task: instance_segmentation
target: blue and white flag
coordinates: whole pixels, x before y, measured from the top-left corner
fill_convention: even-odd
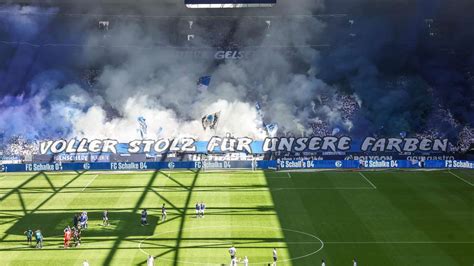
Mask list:
[[[275,137],[278,131],[278,125],[275,123],[269,123],[271,124],[267,124],[266,127],[269,137]]]
[[[202,117],[202,125],[204,129],[211,128],[209,129],[214,129],[217,125],[218,121],[220,117],[220,111],[215,113],[206,115]]]
[[[163,127],[159,127],[158,131],[157,132],[157,138],[160,138],[162,133],[163,133]]]
[[[207,91],[208,88],[210,84],[211,80],[211,76],[203,76],[201,77],[200,77],[197,83],[197,87],[198,91],[203,92]]]
[[[141,116],[137,118],[137,120],[139,124],[139,128],[138,130],[142,139],[145,138],[145,137],[147,133],[147,128],[146,119],[142,116]]]

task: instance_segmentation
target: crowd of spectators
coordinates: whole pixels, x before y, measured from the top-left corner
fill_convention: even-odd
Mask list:
[[[318,136],[320,137],[327,136],[331,135],[332,131],[328,123],[323,121],[319,119],[317,119],[310,123],[310,125],[314,136]]]
[[[34,154],[39,154],[39,145],[38,141],[32,140],[28,140],[20,136],[14,136],[9,139],[2,145],[0,145],[1,149],[1,154],[6,157],[18,157],[24,159],[30,157]]]
[[[337,98],[338,103],[340,104],[340,108],[339,108],[343,119],[345,120],[349,120],[353,117],[351,116],[360,109],[360,106],[358,102],[356,97],[352,95],[338,95]]]
[[[471,128],[466,126],[460,131],[458,141],[456,147],[458,149],[457,151],[465,152],[468,151],[473,148],[474,144],[474,128]]]
[[[98,79],[100,75],[100,70],[96,68],[87,68],[82,71],[82,75],[81,77],[84,83],[88,85],[89,87],[93,87],[98,81]]]

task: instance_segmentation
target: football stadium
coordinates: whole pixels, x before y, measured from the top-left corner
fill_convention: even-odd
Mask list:
[[[0,0],[0,265],[123,265],[338,266],[474,266],[474,45],[474,6],[471,0],[122,0]]]

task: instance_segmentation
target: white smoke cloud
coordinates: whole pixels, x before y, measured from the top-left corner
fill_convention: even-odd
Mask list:
[[[219,125],[216,130],[208,131],[204,131],[201,124],[201,115],[192,120],[183,121],[178,118],[172,109],[163,109],[147,99],[147,96],[140,97],[130,97],[124,105],[120,117],[108,119],[105,110],[99,106],[95,105],[89,108],[85,112],[74,114],[69,120],[73,126],[73,131],[72,135],[79,138],[100,139],[110,138],[122,141],[128,141],[139,138],[137,118],[141,116],[145,117],[148,127],[148,131],[147,138],[168,137],[168,138],[181,137],[193,137],[199,139],[206,139],[214,135],[218,135],[222,136],[227,133],[231,133],[237,136],[247,136],[257,138],[262,138],[265,136],[258,129],[257,118],[257,114],[253,107],[247,103],[235,102],[229,102],[225,100],[220,100],[208,106],[200,106],[202,115],[222,110]],[[160,126],[164,130],[158,135]]]
[[[39,121],[45,121],[45,117],[57,117],[57,123],[62,122],[64,137],[110,138],[126,141],[139,138],[137,117],[142,116],[148,121],[148,138],[157,138],[159,129],[163,128],[160,137],[190,136],[199,139],[206,139],[213,135],[224,135],[228,133],[262,139],[265,135],[255,109],[255,101],[262,101],[266,122],[276,122],[283,131],[305,134],[310,133],[306,123],[316,117],[346,128],[351,128],[350,122],[342,120],[334,96],[324,105],[318,105],[312,110],[311,101],[321,94],[335,95],[335,89],[313,76],[317,71],[312,65],[319,55],[316,48],[293,49],[294,46],[307,46],[324,30],[325,24],[313,16],[304,19],[293,21],[285,18],[275,19],[268,36],[255,45],[262,46],[244,60],[230,60],[217,65],[213,58],[192,58],[183,56],[175,50],[165,47],[170,38],[168,29],[153,28],[153,32],[138,22],[131,20],[111,25],[111,30],[107,33],[88,33],[82,54],[89,62],[100,62],[102,70],[96,89],[88,90],[73,84],[42,91],[23,105],[29,105],[33,101]],[[201,125],[201,118],[205,115],[220,111],[222,115],[215,131],[204,131]],[[201,94],[195,89],[198,77],[212,73],[213,78],[208,92]],[[322,1],[300,1],[306,10],[317,10],[323,8]],[[249,23],[236,23],[235,34],[243,35],[251,31]],[[204,35],[193,45],[210,47],[211,43]],[[38,131],[35,124],[25,130]],[[20,121],[27,121],[26,117],[16,117]],[[200,26],[197,22],[193,27],[198,31]],[[226,36],[230,32],[220,32]],[[206,32],[205,28],[199,32]],[[161,43],[158,47],[157,40]]]

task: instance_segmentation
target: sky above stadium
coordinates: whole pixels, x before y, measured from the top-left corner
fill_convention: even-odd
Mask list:
[[[134,16],[101,16],[81,15],[61,7],[0,5],[0,131],[6,137],[20,135],[30,139],[69,138],[110,138],[126,141],[139,138],[137,117],[146,117],[149,138],[189,136],[201,139],[228,133],[256,138],[265,138],[265,132],[255,106],[256,101],[261,102],[265,123],[279,123],[280,134],[313,135],[314,125],[324,123],[329,132],[354,136],[386,135],[397,136],[401,131],[410,134],[432,130],[454,139],[464,127],[472,130],[474,102],[474,32],[468,27],[474,22],[467,5],[447,6],[446,1],[419,1],[415,4],[393,1],[371,6],[369,1],[346,4],[339,0],[342,6],[335,8],[335,2],[300,0],[298,7],[289,6],[287,1],[280,4],[292,9],[289,16],[281,17],[278,10],[269,18],[255,17],[256,10],[228,11],[231,15],[239,14],[239,18],[205,17],[216,14],[203,11],[194,14],[186,10],[170,11],[171,17],[141,16],[145,7],[137,6],[135,10],[121,11]],[[221,111],[216,131],[202,130],[201,119],[204,115]],[[242,59],[216,60],[214,51],[238,49],[245,55]],[[196,81],[203,75],[213,75],[208,92],[200,93],[196,88]],[[109,31],[98,30],[99,19],[111,21]],[[106,15],[107,11],[93,8],[89,13]],[[185,40],[188,33],[195,36],[191,43]],[[222,42],[225,48],[215,48]],[[218,15],[227,16],[224,10]],[[189,20],[195,23],[189,28]]]

